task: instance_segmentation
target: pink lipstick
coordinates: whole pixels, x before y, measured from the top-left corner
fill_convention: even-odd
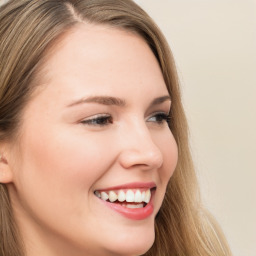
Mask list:
[[[135,220],[141,220],[145,219],[151,215],[154,209],[152,199],[155,193],[156,188],[156,184],[152,182],[146,183],[141,183],[135,182],[137,183],[132,183],[126,184],[119,186],[110,187],[103,189],[96,190],[94,193],[106,206],[128,218]]]

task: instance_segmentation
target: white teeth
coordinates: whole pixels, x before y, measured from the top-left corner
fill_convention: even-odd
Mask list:
[[[132,190],[130,189],[126,191],[126,194],[123,190],[115,191],[111,191],[103,192],[105,191],[99,192],[100,191],[95,191],[95,195],[105,201],[109,200],[110,202],[114,202],[118,200],[120,202],[126,202],[124,201],[131,203],[135,202],[136,203],[140,203],[142,202],[149,203],[149,202],[151,198],[151,193],[150,189],[141,192],[141,190],[140,189]],[[134,208],[132,205],[130,208]],[[138,205],[142,205],[140,204],[135,204]]]
[[[134,202],[134,196],[135,198],[134,193],[132,190],[131,190],[127,190],[126,195],[126,202]]]
[[[112,202],[116,201],[118,197],[117,198],[117,194],[113,191],[110,191],[109,194],[109,198],[110,202]]]
[[[148,189],[145,194],[145,197],[144,202],[147,203],[149,202],[151,197],[151,193],[149,189]]]
[[[135,202],[142,202],[141,191],[140,190],[136,190],[134,201]]]
[[[123,202],[125,201],[126,197],[126,196],[123,190],[120,190],[118,194],[118,201]]]
[[[105,192],[101,192],[101,198],[105,201],[109,199],[109,197],[107,193]]]
[[[143,204],[125,204],[122,206],[126,206],[125,207],[134,209],[137,208],[143,208]]]
[[[144,202],[145,200],[145,192],[144,190],[141,194],[142,201]]]

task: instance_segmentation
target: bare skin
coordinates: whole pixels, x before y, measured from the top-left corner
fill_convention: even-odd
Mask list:
[[[162,204],[167,184],[174,171],[177,161],[177,145],[165,119],[169,112],[171,104],[161,71],[156,59],[147,44],[137,35],[107,27],[83,24],[70,31],[55,48],[44,66],[44,75],[40,79],[43,84],[27,105],[23,115],[23,122],[20,128],[20,139],[18,144],[13,143],[7,152],[6,179],[16,218],[25,242],[28,256],[78,256],[139,255],[146,252],[151,246],[154,240],[154,219]],[[156,190],[152,197],[153,213],[141,220],[131,219],[106,206],[103,201],[95,195],[95,191],[137,182],[144,183],[155,183]]]

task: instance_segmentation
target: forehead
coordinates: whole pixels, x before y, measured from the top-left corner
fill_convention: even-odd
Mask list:
[[[48,54],[43,67],[44,72],[42,77],[46,84],[54,83],[60,85],[68,84],[74,89],[74,85],[83,84],[86,88],[87,92],[100,90],[101,94],[109,94],[109,90],[117,90],[117,85],[125,89],[130,88],[135,84],[143,90],[150,86],[153,91],[155,83],[155,89],[166,92],[166,88],[158,62],[150,48],[144,40],[138,35],[128,31],[101,25],[84,24],[80,24],[67,33],[53,46]]]

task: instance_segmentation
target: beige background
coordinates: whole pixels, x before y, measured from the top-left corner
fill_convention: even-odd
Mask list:
[[[173,51],[177,64],[183,92],[183,99],[189,121],[191,133],[191,146],[201,186],[202,195],[205,203],[215,216],[223,228],[235,256],[256,256],[256,125],[256,0],[136,0],[140,5],[151,15],[163,31],[167,38]]]
[[[184,102],[191,129],[191,145],[202,189],[202,194],[204,201],[219,221],[227,237],[235,256],[256,256],[256,119],[256,0],[136,0],[140,5],[153,17],[166,36],[172,48],[177,64],[184,96]],[[6,0],[0,0],[1,4]]]

